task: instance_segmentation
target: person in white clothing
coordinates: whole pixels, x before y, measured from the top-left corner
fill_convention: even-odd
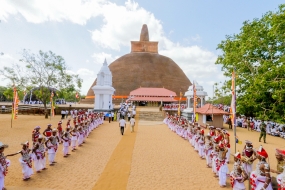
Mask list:
[[[46,169],[46,164],[45,151],[45,147],[44,140],[42,135],[39,135],[39,136],[36,143],[34,143],[33,151],[34,155],[34,166],[36,170],[37,173],[40,173],[41,171]]]
[[[69,152],[69,147],[71,144],[71,140],[70,129],[70,125],[68,125],[65,132],[64,132],[62,137],[61,137],[63,141],[63,156],[66,157],[69,155],[70,155]]]
[[[61,119],[64,119],[65,117],[65,110],[61,110],[61,115],[62,115]]]
[[[48,150],[49,160],[49,165],[52,166],[53,166],[55,162],[56,164],[55,159],[56,153],[58,148],[59,140],[58,136],[57,135],[57,129],[53,129],[52,132],[52,136],[48,138],[48,139],[45,143],[46,146]]]
[[[131,132],[134,132],[135,121],[134,116],[130,119],[130,124],[131,128],[130,126]]]
[[[241,163],[241,155],[238,151],[234,156],[234,160],[235,162],[233,166],[233,170],[230,174],[230,179],[233,190],[245,190],[246,188],[244,182],[244,181],[248,179],[248,175],[246,171],[244,169]]]
[[[69,111],[67,109],[65,112],[65,117],[68,118]]]
[[[259,161],[256,166],[256,167],[255,171],[252,171],[250,175],[251,187],[256,190],[273,190],[271,182],[270,167],[266,160],[268,157],[268,155],[264,148],[261,145],[258,151],[255,152],[258,154],[256,154]]]
[[[124,118],[125,117],[122,117],[119,122],[119,125],[122,136],[124,133],[124,129],[126,126],[126,122]]]
[[[31,150],[30,148],[29,150],[29,143],[27,140],[25,143],[21,143],[22,147],[23,145],[22,150],[21,150],[16,153],[8,155],[6,156],[13,156],[19,154],[21,154],[21,158],[19,160],[21,164],[22,167],[23,179],[25,181],[29,180],[32,174],[33,174],[32,163],[32,159],[30,154]]]
[[[4,183],[4,180],[7,173],[8,172],[8,168],[10,164],[10,161],[6,159],[7,155],[5,157],[4,154],[4,149],[9,147],[7,146],[9,145],[3,144],[1,141],[0,144],[0,189],[2,190],[6,190]]]

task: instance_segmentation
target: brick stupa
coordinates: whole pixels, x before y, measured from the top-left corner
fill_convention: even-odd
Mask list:
[[[147,25],[144,24],[141,30],[140,41],[131,41],[131,53],[125,55],[112,62],[109,66],[113,76],[113,87],[116,89],[115,94],[115,98],[118,100],[122,98],[129,96],[130,92],[140,87],[146,87],[165,88],[175,92],[178,96],[182,92],[186,92],[191,83],[190,81],[180,67],[171,59],[165,56],[158,54],[158,42],[154,41],[149,41],[149,35]],[[82,101],[85,103],[94,103],[94,94],[92,89],[90,88],[88,92],[85,100]],[[96,84],[96,80],[95,80],[91,87]]]

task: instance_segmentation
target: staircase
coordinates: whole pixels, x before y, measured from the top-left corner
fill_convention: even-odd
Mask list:
[[[163,121],[164,118],[163,113],[164,112],[158,111],[144,111],[140,110],[138,114],[139,114],[139,120],[154,121]]]

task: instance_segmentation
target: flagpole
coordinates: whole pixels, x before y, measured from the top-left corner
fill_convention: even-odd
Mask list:
[[[233,76],[234,80],[234,88],[233,86],[234,94],[234,103],[233,108],[234,106],[233,119],[234,133],[235,141],[235,154],[236,152],[236,124],[235,120],[236,114],[236,84],[235,86],[236,81],[235,72],[236,68],[234,66],[234,78]]]
[[[12,127],[12,123],[14,116],[14,108],[15,104],[14,106],[15,91],[15,87],[13,84],[13,97],[11,111],[12,115],[11,120],[11,129]]]
[[[52,99],[50,94],[50,119],[51,121],[52,113]]]
[[[213,86],[213,91],[212,104],[212,124],[214,127],[213,118],[213,104],[214,98],[215,88],[214,90],[215,83]]]
[[[14,101],[14,97],[13,95],[13,100],[11,110],[12,115],[11,120],[11,127],[12,129],[12,125],[13,117],[14,117],[13,114],[13,107]]]

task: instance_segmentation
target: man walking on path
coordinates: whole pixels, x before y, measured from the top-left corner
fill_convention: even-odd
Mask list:
[[[110,111],[108,114],[109,123],[111,123],[112,117],[112,115]]]
[[[121,131],[122,136],[124,133],[124,129],[126,126],[126,120],[125,122],[124,117],[122,117],[119,122],[119,126]]]
[[[135,121],[134,116],[130,119],[131,131],[132,132],[134,132]]]
[[[67,110],[66,109],[65,114],[66,120],[68,117],[69,111]]]
[[[65,111],[63,110],[61,110],[61,115],[62,115],[61,119],[64,119],[65,117]]]
[[[132,112],[132,116],[135,117],[136,113],[136,112],[135,108]]]
[[[266,123],[265,125],[264,120],[262,120],[262,123],[260,125],[260,134],[259,141],[260,143],[262,136],[265,144],[266,142]]]

